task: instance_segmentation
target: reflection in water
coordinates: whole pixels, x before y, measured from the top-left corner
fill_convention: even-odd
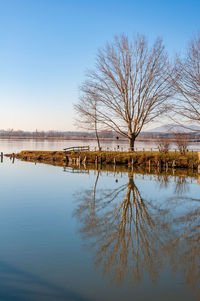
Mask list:
[[[178,176],[180,177],[176,177],[176,184],[175,193],[179,194],[183,194],[187,192],[189,191],[187,190],[189,190],[187,181],[186,177],[182,176]]]
[[[179,215],[173,217],[173,223],[175,230],[176,235],[174,235],[174,239],[170,245],[169,253],[172,269],[175,271],[181,268],[185,282],[190,285],[193,289],[197,288],[199,290],[200,270],[200,256],[199,258],[200,250],[200,199],[195,199],[180,197],[178,197],[174,200],[170,200],[171,210],[180,212]],[[198,290],[199,298],[200,296],[200,291]],[[185,210],[182,209],[186,206]]]
[[[158,280],[168,260],[173,271],[181,269],[186,283],[198,290],[200,275],[200,206],[200,199],[189,199],[183,196],[187,189],[187,182],[185,177],[174,177],[175,181],[175,187],[174,192],[176,197],[163,202],[157,202],[144,199],[139,190],[134,180],[134,175],[131,171],[128,175],[128,183],[108,190],[102,189],[98,189],[99,171],[95,180],[94,188],[85,192],[81,197],[79,206],[75,213],[78,217],[81,224],[81,232],[87,244],[95,250],[95,259],[96,265],[101,266],[104,274],[108,275],[111,280],[119,285],[125,280],[136,282],[141,282],[147,272],[149,278],[154,282]],[[159,182],[166,187],[169,183],[170,179],[166,176],[158,176]]]
[[[174,176],[174,180],[175,186],[174,193],[180,195],[181,195],[189,191],[189,186],[187,181],[187,177],[185,176]],[[160,185],[160,188],[167,188],[169,186],[170,182],[170,178],[168,174],[167,173],[163,175],[159,175],[159,173],[156,178]]]
[[[132,172],[129,176],[128,184],[105,192],[100,191],[101,197],[96,198],[96,187],[99,175],[97,173],[93,194],[88,192],[76,213],[83,224],[82,232],[86,238],[91,237],[97,249],[96,257],[96,264],[103,264],[104,273],[109,274],[112,281],[117,281],[118,284],[125,279],[132,280],[140,282],[144,271],[148,272],[150,278],[154,281],[158,279],[161,269],[164,264],[165,260],[163,256],[163,249],[164,241],[169,233],[164,217],[162,223],[158,224],[158,217],[166,215],[166,210],[162,210],[151,203],[147,203],[142,197],[134,181]],[[159,235],[162,230],[163,237]],[[124,195],[121,202],[121,195]]]

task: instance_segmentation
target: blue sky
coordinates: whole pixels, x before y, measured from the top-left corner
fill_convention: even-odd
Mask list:
[[[150,42],[154,41],[158,36],[162,37],[167,50],[171,57],[177,52],[183,52],[189,40],[200,31],[200,0],[173,0],[148,0],[99,1],[79,0],[0,0],[0,101],[1,105],[0,114],[0,129],[12,128],[30,130],[41,129],[70,130],[75,129],[74,120],[73,103],[78,102],[79,87],[84,79],[86,69],[94,66],[97,49],[104,46],[106,42],[111,40],[115,34],[125,33],[130,36],[134,33],[141,33],[146,35]]]

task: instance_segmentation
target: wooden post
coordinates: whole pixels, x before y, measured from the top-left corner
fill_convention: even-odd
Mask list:
[[[80,167],[81,160],[80,157],[81,159],[80,155],[77,159],[76,157],[76,165]]]
[[[151,170],[151,160],[149,160],[149,173]]]
[[[114,162],[113,160],[115,166],[116,164],[116,158],[114,156]]]
[[[96,155],[95,164],[97,168],[98,165],[98,157]]]
[[[161,162],[159,161],[157,161],[157,171],[160,172],[161,168]]]
[[[87,157],[85,155],[83,162],[84,166],[86,166],[87,162]]]
[[[3,152],[1,152],[1,163],[3,163]]]

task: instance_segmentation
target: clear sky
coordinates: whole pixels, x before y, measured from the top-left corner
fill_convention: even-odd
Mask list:
[[[97,49],[104,46],[106,42],[111,40],[115,34],[125,33],[131,36],[132,33],[141,33],[146,35],[150,42],[160,35],[163,39],[166,47],[171,57],[176,52],[184,51],[188,41],[200,31],[200,0],[194,0],[111,0],[0,0],[0,125],[0,129],[6,129],[11,128],[29,130],[46,130],[50,129],[61,130],[75,130],[73,118],[73,103],[77,103],[79,92],[79,87],[84,78],[86,69],[94,66]]]

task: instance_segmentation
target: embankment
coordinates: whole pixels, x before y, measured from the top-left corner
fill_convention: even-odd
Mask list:
[[[68,164],[73,165],[85,165],[93,163],[103,165],[121,165],[130,167],[133,166],[149,167],[166,168],[174,168],[197,169],[200,163],[197,152],[186,152],[185,154],[181,154],[178,152],[169,152],[165,154],[158,152],[151,151],[125,152],[97,152],[87,151],[76,152],[54,151],[23,151],[16,154],[7,154],[7,156],[19,159],[25,161],[47,163],[51,164],[56,162],[56,165],[64,165]]]

